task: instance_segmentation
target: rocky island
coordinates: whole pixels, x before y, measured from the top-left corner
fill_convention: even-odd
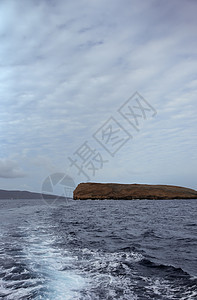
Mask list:
[[[76,188],[73,193],[73,197],[75,200],[96,199],[124,199],[128,200],[135,199],[197,199],[197,191],[191,189],[178,186],[164,185],[158,185],[136,184],[128,184],[106,183],[93,183],[87,182],[89,183],[80,183]]]

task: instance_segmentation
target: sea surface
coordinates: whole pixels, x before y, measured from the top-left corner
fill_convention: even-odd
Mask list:
[[[131,300],[160,299],[197,300],[197,200],[112,200],[60,201],[53,204],[46,203],[42,200],[0,200],[0,299],[7,300],[27,300],[31,299],[56,300],[62,300],[126,299]]]

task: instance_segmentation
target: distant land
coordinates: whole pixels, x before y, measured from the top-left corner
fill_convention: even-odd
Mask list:
[[[1,190],[0,188],[0,199],[35,199],[54,199],[58,197],[60,199],[65,199],[65,197],[62,197],[55,195],[44,194],[32,192],[27,191],[11,190]]]
[[[93,183],[87,182],[89,183],[80,183],[76,188],[73,193],[73,197],[75,200],[96,199],[124,199],[128,200],[137,199],[197,199],[197,191],[192,189],[178,186],[164,185],[158,185],[136,184],[128,184],[106,183]]]

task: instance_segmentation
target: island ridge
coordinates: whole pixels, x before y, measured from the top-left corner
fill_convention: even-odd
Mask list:
[[[129,184],[107,183],[92,183],[89,182],[85,183],[80,183],[76,188],[73,193],[73,197],[75,200],[96,199],[124,199],[128,200],[135,199],[193,199],[191,198],[197,199],[197,191],[189,188],[179,187],[181,186],[161,185],[135,184]]]

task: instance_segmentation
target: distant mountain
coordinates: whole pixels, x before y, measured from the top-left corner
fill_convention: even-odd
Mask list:
[[[73,194],[73,198],[77,200],[90,199],[127,199],[125,200],[137,199],[190,199],[194,198],[197,199],[197,191],[187,188],[177,186],[163,185],[157,185],[135,184],[126,184],[104,183],[93,183],[87,182],[89,183],[80,183],[75,189]]]
[[[12,190],[1,190],[0,188],[0,199],[35,199],[43,199],[41,198],[48,199],[54,199],[58,197],[60,199],[64,199],[67,197],[62,197],[55,195],[51,195],[38,193],[26,191]]]

